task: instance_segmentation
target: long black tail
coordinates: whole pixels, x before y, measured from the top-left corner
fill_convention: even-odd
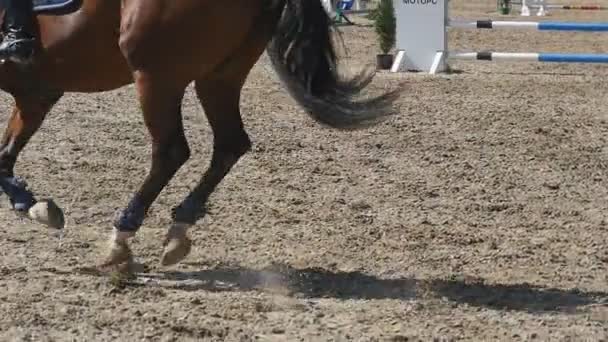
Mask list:
[[[320,0],[285,0],[274,2],[283,7],[283,12],[273,39],[267,50],[275,69],[293,97],[317,121],[335,128],[346,129],[362,127],[376,122],[392,113],[392,103],[398,96],[399,90],[395,90],[377,97],[359,101],[352,99],[371,82],[374,75],[373,72],[363,72],[349,79],[343,78],[338,72],[336,55],[332,39],[330,18],[323,7]]]

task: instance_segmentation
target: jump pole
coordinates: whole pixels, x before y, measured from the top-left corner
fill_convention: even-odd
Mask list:
[[[544,21],[540,22],[524,21],[505,21],[483,20],[455,20],[447,19],[447,27],[465,29],[519,29],[545,31],[567,31],[590,32],[608,32],[608,23],[559,22]]]
[[[608,7],[596,4],[584,4],[580,5],[572,4],[574,5],[564,4],[550,4],[546,3],[546,0],[522,0],[519,2],[510,2],[514,5],[521,5],[520,16],[530,16],[530,8],[538,8],[537,16],[543,16],[547,14],[547,10],[551,9],[564,10],[579,10],[583,11],[588,10],[608,10]]]
[[[540,62],[571,63],[608,63],[608,54],[594,54],[542,53],[518,53],[488,52],[447,52],[448,59],[463,60],[502,61]]]
[[[500,61],[546,62],[567,63],[608,63],[608,54],[593,54],[531,53],[487,52],[449,52],[447,44],[447,28],[470,29],[519,29],[548,31],[608,32],[608,23],[556,22],[499,21],[485,20],[469,21],[449,20],[446,0],[395,0],[395,11],[397,18],[397,35],[396,39],[397,53],[391,72],[413,70],[427,72],[431,74],[445,71],[448,59]]]

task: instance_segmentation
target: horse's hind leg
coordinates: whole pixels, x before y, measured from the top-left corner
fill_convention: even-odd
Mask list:
[[[280,17],[282,11],[272,12],[268,11],[259,17],[242,46],[211,74],[204,78],[197,80],[195,84],[197,94],[201,102],[214,135],[213,153],[211,163],[200,182],[181,204],[174,209],[174,222],[167,235],[165,251],[161,261],[163,265],[170,265],[178,263],[185,258],[190,251],[190,241],[187,237],[187,229],[194,224],[204,213],[206,202],[211,194],[241,157],[251,148],[251,142],[243,126],[239,107],[242,88],[250,71],[263,52],[273,34],[276,24]]]
[[[162,258],[162,265],[171,265],[180,261],[190,252],[190,242],[186,236],[186,229],[194,224],[204,213],[204,207],[210,195],[239,159],[243,155],[250,149],[251,143],[242,123],[239,107],[239,103],[242,81],[240,80],[230,82],[223,79],[196,81],[196,90],[214,135],[214,145],[211,163],[200,182],[181,204],[174,209],[174,223],[167,236],[166,248]]]
[[[32,218],[55,228],[63,228],[64,223],[63,214],[59,208],[49,201],[38,203],[34,196],[26,187],[25,183],[14,175],[14,167],[19,154],[40,127],[49,111],[62,96],[62,92],[45,91],[43,92],[35,92],[25,95],[15,95],[15,107],[6,127],[4,135],[0,143],[0,186],[9,198],[14,210],[23,215],[28,215]]]
[[[152,139],[152,164],[148,175],[139,189],[132,198],[128,205],[120,214],[114,223],[115,230],[111,243],[111,250],[108,257],[102,266],[113,266],[129,261],[131,254],[127,242],[129,238],[133,237],[142,224],[146,213],[159,194],[178,170],[189,158],[190,152],[183,129],[181,107],[185,86],[171,86],[172,82],[161,78],[157,78],[145,72],[135,72],[135,81],[140,102],[143,112],[144,120]]]

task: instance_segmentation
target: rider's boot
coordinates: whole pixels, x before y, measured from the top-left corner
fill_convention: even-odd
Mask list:
[[[4,38],[0,45],[0,60],[8,60],[17,64],[24,66],[30,65],[34,59],[34,54],[36,47],[36,36],[35,19],[32,2],[31,0],[6,0],[5,16],[2,28]]]

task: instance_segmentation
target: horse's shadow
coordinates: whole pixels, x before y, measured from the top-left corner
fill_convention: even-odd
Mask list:
[[[223,267],[192,272],[172,272],[149,274],[139,274],[134,284],[148,286],[157,286],[188,291],[257,291],[275,291],[301,298],[333,298],[342,300],[353,299],[382,299],[409,300],[432,297],[446,299],[453,302],[498,310],[512,310],[536,313],[549,313],[553,312],[574,313],[579,307],[608,304],[608,292],[589,292],[548,288],[526,284],[505,285],[501,284],[489,284],[480,279],[448,279],[444,280],[392,279],[384,279],[358,272],[334,272],[318,268],[298,269],[283,265],[275,265],[262,270],[256,270],[237,267]]]

